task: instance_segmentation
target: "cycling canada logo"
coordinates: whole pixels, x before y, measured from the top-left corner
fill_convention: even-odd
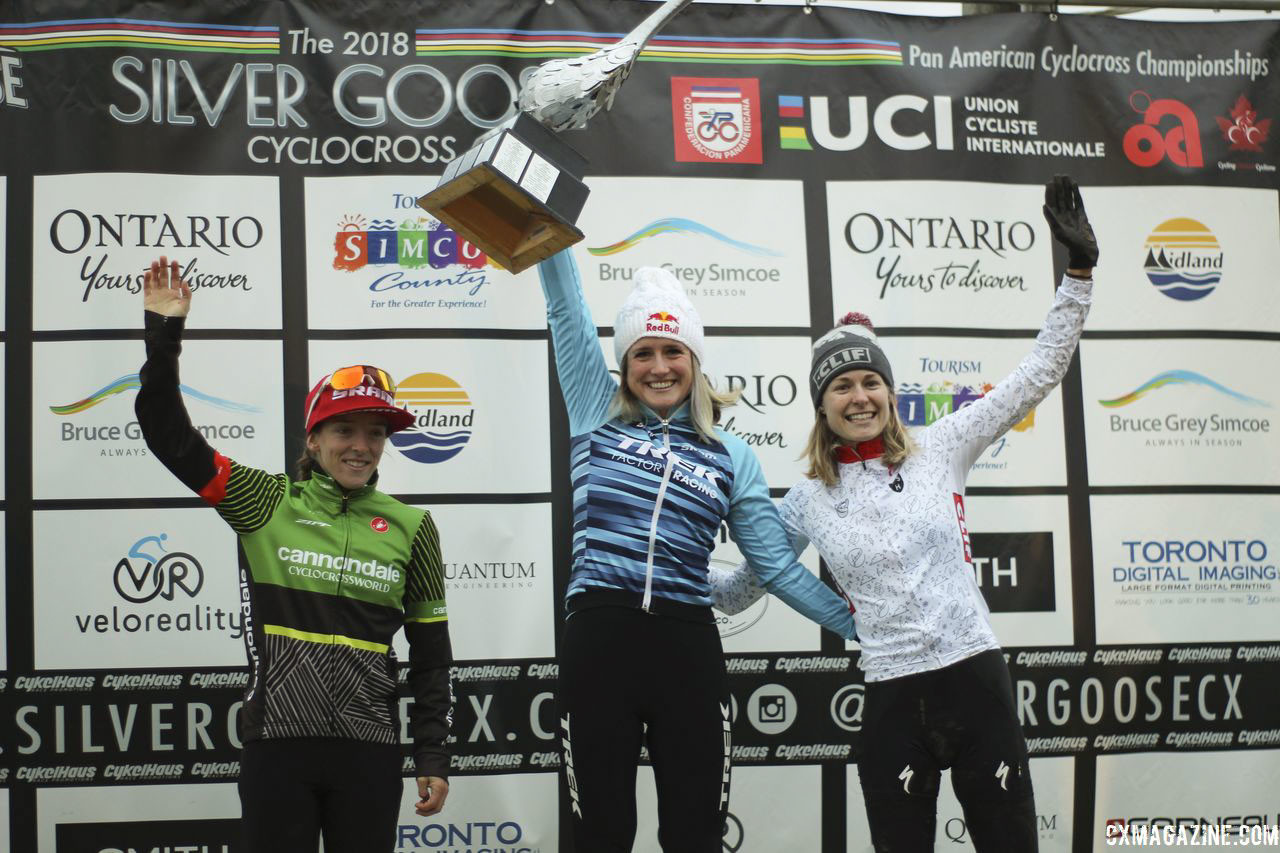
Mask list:
[[[762,144],[757,129],[760,101],[758,80],[754,78],[706,78],[672,77],[671,82],[675,158],[677,162],[763,163]]]
[[[430,464],[444,462],[458,455],[472,438],[475,409],[466,390],[452,378],[440,373],[424,372],[405,377],[396,387],[396,405],[404,406],[414,417],[414,424],[409,428],[392,434],[389,438],[393,446],[402,454],[415,462]]]
[[[1213,291],[1221,280],[1224,254],[1217,238],[1204,223],[1185,217],[1180,217],[1165,221],[1156,227],[1147,239],[1145,246],[1147,252],[1144,270],[1151,284],[1166,297],[1181,301],[1193,301],[1203,298]]]
[[[1230,151],[1247,151],[1257,153],[1262,153],[1262,144],[1267,141],[1271,122],[1270,118],[1259,120],[1255,109],[1245,96],[1241,95],[1227,117],[1216,117],[1217,122]]]
[[[1139,90],[1130,94],[1129,103],[1132,109],[1143,117],[1141,122],[1130,127],[1123,139],[1123,148],[1126,158],[1133,164],[1143,168],[1152,168],[1167,158],[1175,165],[1186,168],[1200,168],[1204,165],[1198,120],[1190,108],[1180,101],[1168,98],[1154,99],[1146,92]]]

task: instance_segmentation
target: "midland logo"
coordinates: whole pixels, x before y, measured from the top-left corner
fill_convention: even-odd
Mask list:
[[[762,146],[758,132],[760,95],[758,80],[754,78],[703,78],[675,77],[670,80],[676,162],[747,163],[762,164]]]
[[[361,273],[371,294],[370,307],[390,311],[429,308],[451,309],[487,307],[487,297],[479,295],[489,280],[486,268],[489,259],[480,249],[434,218],[422,216],[411,216],[397,223],[393,218],[367,218],[356,214],[341,217],[334,238],[333,270],[351,273]],[[398,208],[417,206],[412,194],[393,193],[393,205]]]
[[[1194,301],[1209,295],[1221,281],[1224,254],[1217,238],[1204,223],[1185,217],[1180,217],[1165,221],[1155,228],[1144,245],[1147,253],[1144,270],[1151,284],[1166,297],[1181,301]]]
[[[415,462],[433,464],[444,462],[455,457],[465,448],[472,436],[475,410],[466,390],[452,378],[440,373],[424,372],[406,377],[397,385],[395,403],[408,409],[415,419],[412,427],[389,435],[392,445],[403,455]]]
[[[807,100],[800,94],[779,95],[779,148],[814,151],[814,143],[821,149],[839,152],[856,150],[866,143],[871,133],[885,146],[900,151],[916,151],[931,147],[941,150],[954,150],[954,126],[951,97],[938,95],[928,99],[917,95],[901,94],[886,97],[872,108],[867,96],[848,96],[846,109],[838,110],[834,121],[828,96],[810,96]],[[837,135],[832,126],[849,128],[845,135]]]
[[[1126,158],[1133,164],[1143,168],[1152,168],[1167,158],[1175,165],[1186,168],[1199,168],[1204,165],[1198,120],[1189,107],[1180,101],[1172,99],[1153,99],[1147,92],[1139,90],[1129,96],[1130,107],[1141,116],[1141,122],[1130,127],[1123,139],[1123,148]]]
[[[141,428],[137,421],[130,420],[125,423],[102,423],[84,426],[69,422],[61,422],[59,436],[61,442],[86,443],[97,448],[101,457],[128,457],[149,455],[143,440]],[[122,393],[137,391],[140,387],[139,374],[133,373],[119,377],[86,397],[71,403],[49,406],[49,410],[56,415],[67,417],[79,415]],[[192,424],[210,442],[256,438],[256,429],[254,423],[234,422],[219,424]],[[241,415],[262,413],[260,407],[216,397],[182,383],[179,388],[184,396],[225,412]]]
[[[1161,414],[1149,414],[1150,404],[1109,416],[1108,425],[1111,432],[1144,436],[1145,447],[1242,447],[1245,439],[1261,434],[1270,434],[1270,419],[1251,413],[1259,408],[1272,408],[1269,402],[1246,395],[1197,372],[1188,370],[1172,370],[1158,374],[1131,391],[1118,397],[1097,401],[1105,408],[1114,410],[1125,409],[1149,396],[1169,402],[1167,393],[1171,388],[1181,391],[1181,399],[1195,397],[1187,408]],[[1212,411],[1211,405],[1225,402],[1252,411],[1247,415]]]
[[[196,601],[204,586],[204,570],[195,556],[183,551],[169,549],[167,533],[140,537],[118,560],[110,575],[115,594],[125,603],[113,605],[109,611],[74,613],[73,618],[80,634],[158,634],[200,632],[226,632],[233,640],[244,636],[243,615],[236,609],[221,609]]]

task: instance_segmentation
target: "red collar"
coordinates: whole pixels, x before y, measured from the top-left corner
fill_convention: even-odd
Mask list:
[[[839,463],[848,464],[864,461],[882,456],[884,452],[883,443],[880,437],[860,443],[854,447],[843,445],[837,445],[835,452],[836,458]]]

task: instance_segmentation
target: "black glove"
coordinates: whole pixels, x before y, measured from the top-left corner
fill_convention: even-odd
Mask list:
[[[1088,220],[1078,186],[1074,179],[1066,175],[1055,175],[1045,186],[1044,216],[1055,239],[1067,249],[1069,256],[1068,269],[1090,269],[1096,266],[1099,254],[1096,238]]]

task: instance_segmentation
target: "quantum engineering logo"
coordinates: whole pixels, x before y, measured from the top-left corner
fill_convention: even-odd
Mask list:
[[[1132,391],[1115,398],[1097,401],[1106,408],[1118,408],[1127,406],[1150,394],[1170,387],[1187,386],[1204,388],[1246,405],[1268,407],[1270,403],[1238,392],[1199,373],[1186,370],[1174,370],[1163,372],[1148,380]]]
[[[1166,297],[1181,301],[1193,301],[1203,298],[1213,291],[1221,280],[1224,254],[1218,239],[1202,222],[1186,217],[1180,217],[1165,221],[1156,227],[1148,237],[1144,247],[1147,253],[1144,270],[1151,284]]]
[[[675,158],[677,162],[762,163],[762,145],[757,133],[759,102],[759,84],[757,78],[704,78],[672,77],[671,82]]]
[[[140,387],[139,374],[133,373],[122,376],[99,389],[88,396],[72,403],[49,406],[50,411],[57,415],[66,416],[78,414],[96,406],[113,396],[129,391],[137,391]],[[221,410],[236,413],[261,413],[261,407],[229,400],[210,395],[182,383],[178,388],[185,396],[199,400]]]
[[[1153,99],[1147,92],[1139,90],[1130,94],[1129,103],[1132,109],[1142,117],[1141,122],[1130,127],[1123,139],[1123,148],[1126,158],[1133,164],[1143,168],[1153,167],[1167,158],[1178,167],[1199,168],[1204,166],[1198,121],[1195,115],[1187,105],[1175,99]]]
[[[391,434],[390,440],[395,448],[406,457],[418,463],[434,464],[446,461],[458,455],[471,439],[475,410],[466,390],[453,379],[443,374],[431,372],[415,373],[401,381],[396,387],[396,404],[406,407],[414,416],[414,423],[410,428]]]
[[[944,380],[926,385],[922,383],[901,383],[897,391],[899,415],[905,426],[926,426],[980,399],[993,389],[994,385],[987,383],[975,386],[964,385]],[[1034,428],[1036,411],[1034,407],[1025,417],[1012,427],[1012,431],[1021,433]]]
[[[1271,119],[1258,119],[1257,112],[1245,96],[1241,94],[1227,117],[1217,116],[1216,120],[1230,151],[1243,151],[1262,153],[1262,144],[1268,140]]]
[[[645,241],[660,237],[673,236],[706,238],[757,257],[782,257],[783,253],[761,246],[738,240],[704,224],[687,218],[672,217],[656,220],[645,225],[615,243],[599,247],[588,248],[588,252],[594,256],[607,256],[617,254],[636,247]]]
[[[433,269],[438,270],[453,266],[482,270],[488,262],[487,256],[475,245],[461,238],[447,226],[429,217],[409,217],[397,225],[393,219],[366,219],[358,214],[341,218],[334,240],[334,269],[355,272],[368,266],[383,267],[397,267],[410,270]]]

